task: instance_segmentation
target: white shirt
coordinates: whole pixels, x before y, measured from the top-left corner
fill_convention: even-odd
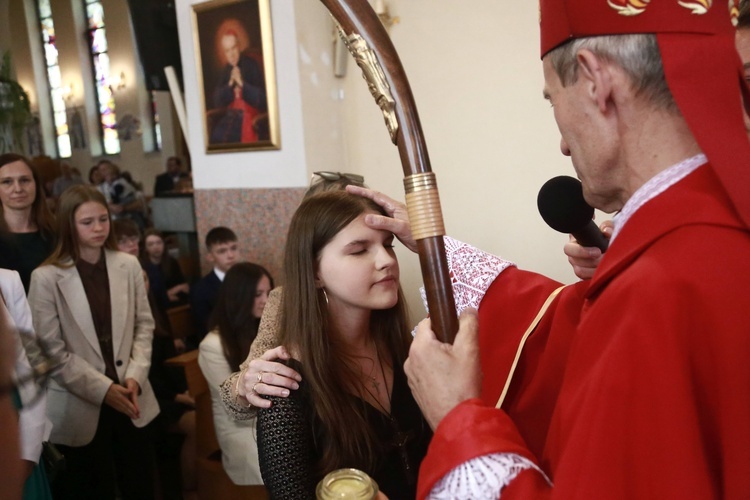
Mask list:
[[[215,267],[214,267],[213,271],[221,282],[223,282],[226,275],[226,273],[222,271]]]

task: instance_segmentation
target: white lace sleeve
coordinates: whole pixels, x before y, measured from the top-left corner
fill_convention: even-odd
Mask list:
[[[549,479],[534,463],[519,455],[508,453],[496,453],[475,458],[464,463],[453,469],[437,483],[428,496],[429,500],[467,499],[478,500],[495,500],[500,499],[502,490],[522,472],[528,469],[534,469],[544,476],[549,484]]]
[[[478,308],[487,290],[501,272],[515,264],[445,235],[444,241],[449,270],[451,274],[454,297],[458,314],[468,307]],[[425,307],[428,311],[425,289],[421,286],[420,293]]]

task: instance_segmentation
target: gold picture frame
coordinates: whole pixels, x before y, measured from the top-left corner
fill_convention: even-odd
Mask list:
[[[204,136],[207,153],[259,150],[281,149],[270,6],[270,0],[213,0],[193,5],[193,29]]]

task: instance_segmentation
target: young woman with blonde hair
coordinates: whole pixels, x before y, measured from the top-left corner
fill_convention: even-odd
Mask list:
[[[110,215],[104,195],[91,186],[73,186],[60,197],[57,221],[58,242],[51,256],[32,273],[29,297],[35,329],[42,345],[60,364],[48,385],[48,415],[53,425],[50,441],[58,445],[66,459],[66,469],[54,485],[55,499],[115,499],[118,489],[123,499],[153,499],[152,447],[145,427],[160,411],[148,380],[154,324],[147,299],[140,266],[136,258],[116,250],[115,236],[110,230]]]

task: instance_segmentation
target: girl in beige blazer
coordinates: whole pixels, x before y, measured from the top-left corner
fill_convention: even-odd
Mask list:
[[[59,199],[58,220],[58,243],[54,252],[32,275],[29,297],[35,329],[47,354],[61,363],[48,386],[48,415],[53,425],[50,441],[60,446],[66,457],[66,470],[53,487],[56,499],[69,498],[114,499],[118,488],[123,498],[149,499],[153,497],[152,449],[145,426],[160,412],[148,379],[154,323],[148,303],[139,262],[133,257],[117,251],[114,236],[110,231],[110,214],[105,200],[99,191],[88,186],[73,186]]]

